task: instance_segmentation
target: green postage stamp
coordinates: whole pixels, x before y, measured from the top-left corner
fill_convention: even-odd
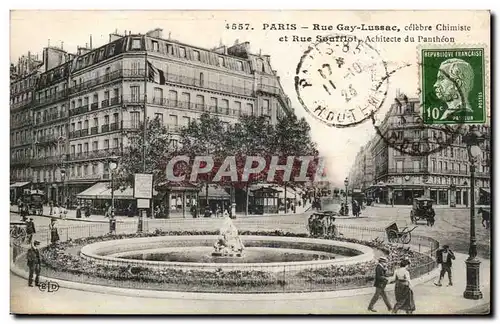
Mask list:
[[[423,120],[425,124],[455,124],[459,123],[474,124],[484,123],[486,119],[486,106],[487,102],[485,84],[485,48],[466,48],[452,47],[445,48],[421,49],[420,55],[420,69]]]

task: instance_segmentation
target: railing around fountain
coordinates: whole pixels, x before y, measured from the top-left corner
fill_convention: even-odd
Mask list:
[[[350,273],[337,277],[322,277],[323,268],[312,265],[308,270],[309,274],[297,275],[303,268],[295,271],[293,265],[288,265],[280,272],[268,272],[265,268],[272,267],[264,264],[254,265],[249,264],[248,270],[244,273],[233,271],[230,275],[220,274],[202,277],[193,281],[193,277],[183,276],[182,268],[170,269],[176,273],[167,280],[160,278],[155,283],[155,278],[147,275],[141,280],[127,280],[104,276],[96,277],[89,275],[73,275],[42,265],[42,276],[58,279],[91,284],[128,288],[180,291],[232,293],[262,293],[327,291],[369,287],[373,285],[374,264],[370,263],[359,267],[363,274]],[[144,222],[143,235],[152,235],[159,232],[180,232],[196,236],[195,232],[214,233],[219,229],[222,219],[176,219],[174,220],[148,220]],[[252,219],[234,220],[235,225],[244,236],[247,231],[268,233],[264,235],[288,236],[299,235],[303,237],[307,234],[306,225],[300,222],[283,220],[277,221]],[[414,251],[419,252],[417,261],[410,266],[410,272],[413,279],[427,274],[436,268],[435,255],[440,243],[431,238],[412,234],[411,245],[399,246],[410,248]],[[61,243],[77,239],[95,238],[109,234],[109,223],[87,223],[80,225],[57,228]],[[361,243],[386,241],[384,229],[350,225],[337,225],[341,240]],[[12,261],[26,270],[25,254],[30,246],[24,242],[12,240]],[[116,223],[115,238],[133,237],[137,230],[137,220]],[[42,245],[49,245],[51,236],[49,226],[39,226],[32,240],[39,240]],[[131,271],[131,277],[135,268],[140,269],[144,264],[133,260],[129,260],[129,268],[122,271]],[[395,269],[400,260],[392,260],[389,264],[389,273]],[[78,256],[78,249],[71,252]],[[230,266],[223,272],[231,272]]]

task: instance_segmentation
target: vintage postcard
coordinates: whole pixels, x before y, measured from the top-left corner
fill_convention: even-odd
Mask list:
[[[490,11],[33,11],[13,10],[10,16],[10,309],[12,314],[228,314],[489,315],[491,311],[491,153],[490,86],[491,74]]]

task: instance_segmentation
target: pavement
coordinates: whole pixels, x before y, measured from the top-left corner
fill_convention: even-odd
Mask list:
[[[213,314],[358,314],[385,315],[389,314],[380,299],[375,306],[377,313],[368,312],[366,308],[371,298],[371,294],[343,297],[328,298],[328,293],[324,293],[324,297],[317,293],[315,299],[307,298],[307,294],[299,294],[294,298],[281,298],[280,294],[269,294],[259,295],[244,300],[228,295],[224,300],[207,298],[191,298],[187,294],[180,298],[148,298],[116,295],[62,288],[54,292],[41,291],[38,287],[28,287],[26,280],[11,273],[11,313],[69,314]],[[414,289],[416,309],[415,314],[435,315],[440,314],[485,314],[489,312],[490,295],[489,276],[490,262],[482,259],[481,270],[481,290],[483,294],[483,299],[477,300],[468,300],[463,298],[463,292],[465,288],[465,254],[456,253],[456,259],[453,266],[454,286],[450,287],[446,286],[447,280],[442,281],[446,284],[440,287],[434,286],[434,280],[418,285]],[[393,292],[389,291],[388,296],[393,305],[395,300]]]

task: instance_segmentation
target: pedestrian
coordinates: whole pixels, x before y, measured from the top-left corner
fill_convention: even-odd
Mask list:
[[[393,308],[393,313],[396,314],[398,310],[405,310],[407,314],[411,314],[415,311],[416,307],[415,308],[413,289],[411,282],[410,274],[408,270],[410,263],[409,259],[403,259],[400,263],[400,267],[396,270],[394,274],[395,284],[395,293],[396,303]]]
[[[50,200],[49,203],[49,215],[52,216],[53,214],[53,205],[54,205],[52,200]]]
[[[81,218],[81,207],[79,202],[76,207],[76,218]]]
[[[109,234],[116,234],[116,220],[113,214],[111,214],[109,221]]]
[[[67,212],[67,210],[62,204],[59,209],[60,216],[58,217],[61,219],[66,220]]]
[[[27,235],[26,239],[28,244],[31,244],[32,242],[33,236],[36,232],[35,225],[33,221],[33,218],[29,218],[29,219],[26,223],[26,231]]]
[[[369,304],[368,309],[369,311],[376,312],[373,308],[376,303],[381,296],[388,310],[391,311],[392,307],[385,291],[386,286],[390,278],[387,274],[388,269],[387,268],[387,260],[385,257],[381,257],[375,269],[375,283],[374,281],[375,292]]]
[[[439,249],[436,253],[436,262],[441,265],[441,269],[439,279],[437,283],[434,284],[437,286],[442,286],[441,282],[444,277],[445,273],[449,274],[448,275],[449,282],[448,286],[452,286],[453,285],[452,280],[452,270],[451,272],[452,264],[452,260],[456,260],[454,254],[451,250],[448,245],[444,245],[442,249]]]
[[[127,208],[127,215],[128,217],[132,217],[134,216],[133,214],[132,203],[129,203],[129,204]]]
[[[39,287],[39,277],[41,269],[41,262],[40,253],[37,247],[40,243],[39,241],[35,240],[30,248],[27,253],[27,265],[29,269],[29,273],[28,284],[31,287],[33,287],[33,275],[35,275],[35,285]]]
[[[481,207],[478,209],[478,213],[481,214],[482,218],[482,226],[486,228],[487,229],[489,229],[490,225],[490,212],[487,210]]]
[[[57,202],[54,206],[54,216],[62,218],[61,217],[60,212],[59,205]]]
[[[58,232],[57,224],[56,222],[56,218],[51,218],[51,222],[49,226],[50,231],[51,235],[51,242],[52,244],[56,244],[60,239]]]
[[[85,206],[85,217],[88,218],[90,217],[90,205],[87,203]]]

